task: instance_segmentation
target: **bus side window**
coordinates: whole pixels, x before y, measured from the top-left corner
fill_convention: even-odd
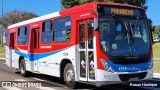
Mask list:
[[[18,39],[17,43],[18,45],[22,45],[27,44],[28,39],[27,41],[28,38],[27,35],[28,33],[27,32],[28,30],[26,26],[25,26],[18,28]]]
[[[54,20],[54,36],[53,34],[54,37],[53,38],[54,42],[59,43],[65,42],[69,42],[71,38],[71,17],[69,16],[66,17],[58,18]]]
[[[80,39],[80,49],[85,49],[86,48],[85,45],[85,23],[84,22],[80,22],[79,27],[80,33],[79,31],[80,37],[79,36]]]
[[[93,33],[94,27],[93,22],[89,21],[88,22],[88,47],[89,49],[93,49]]]
[[[52,21],[50,19],[49,21],[43,22],[42,36],[42,42],[43,44],[47,44],[52,43]]]

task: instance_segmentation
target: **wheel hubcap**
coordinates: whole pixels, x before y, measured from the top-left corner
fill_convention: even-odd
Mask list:
[[[24,66],[22,62],[21,65],[21,69],[20,70],[23,75],[24,72]]]
[[[74,74],[72,69],[69,69],[66,73],[66,80],[70,83],[72,83],[74,79]]]

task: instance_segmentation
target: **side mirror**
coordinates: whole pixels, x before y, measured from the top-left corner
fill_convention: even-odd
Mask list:
[[[98,18],[94,18],[94,30],[97,30],[98,28]]]

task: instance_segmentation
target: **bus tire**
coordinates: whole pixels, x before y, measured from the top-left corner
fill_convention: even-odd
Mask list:
[[[26,69],[25,60],[23,59],[21,60],[20,61],[20,74],[25,77],[27,77],[29,73]]]
[[[73,88],[71,89],[76,88],[77,84],[76,86],[77,82],[75,80],[75,73],[73,67],[71,63],[67,63],[69,64],[66,64],[64,71],[63,77],[64,75],[64,81],[67,87],[71,88]]]

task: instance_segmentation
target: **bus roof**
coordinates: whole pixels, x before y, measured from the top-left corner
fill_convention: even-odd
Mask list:
[[[120,6],[124,6],[136,8],[143,9],[141,8],[136,6],[125,4],[116,3],[110,2],[93,2],[89,3],[77,6],[67,9],[62,10],[58,12],[53,13],[38,17],[24,21],[14,24],[13,24],[9,26],[8,25],[8,29],[20,26],[25,25],[36,22],[43,20],[44,20],[60,16],[61,15],[65,15],[70,14],[74,12],[75,14],[75,12],[79,12],[79,11],[92,8],[97,8],[95,7],[99,4],[111,5]]]
[[[9,26],[8,29],[13,28],[18,26],[25,25],[31,23],[32,23],[43,20],[55,17],[60,16],[59,13],[60,12],[57,12],[53,13],[42,16],[35,18],[24,21],[14,24]]]

